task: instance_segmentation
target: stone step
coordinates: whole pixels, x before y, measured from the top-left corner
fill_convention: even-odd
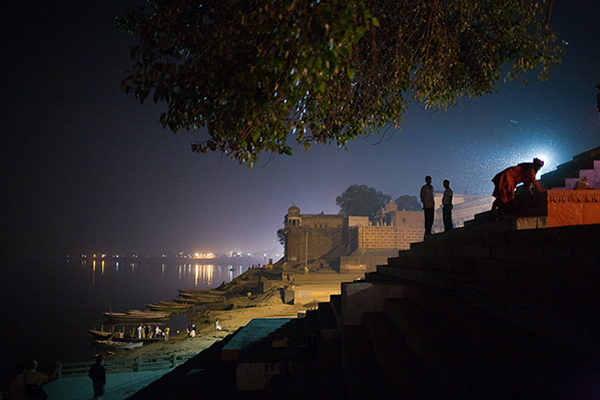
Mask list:
[[[593,188],[600,189],[600,160],[594,160],[593,164],[593,168],[589,169],[580,169],[577,176],[565,178],[564,189],[569,190],[574,189],[577,181],[584,177],[589,177],[589,185]]]
[[[371,348],[376,362],[386,382],[387,386],[395,399],[444,399],[448,400],[452,398],[442,387],[436,378],[423,365],[407,345],[406,340],[400,333],[390,318],[382,312],[362,314],[362,324],[369,339],[369,344]]]
[[[329,400],[344,399],[348,398],[342,366],[342,342],[340,336],[332,338],[321,337],[318,342],[317,351],[317,358],[313,368],[313,380],[306,380],[301,383],[306,387],[313,387],[314,391],[313,396],[302,396],[298,392],[294,398],[293,391],[288,391],[288,397],[285,399],[304,399]],[[283,397],[277,397],[278,400]]]
[[[600,306],[600,292],[597,288],[597,283],[600,279],[600,270],[588,268],[583,270],[567,263],[554,263],[550,262],[541,264],[528,263],[524,260],[508,263],[502,260],[494,259],[477,259],[454,257],[450,259],[431,259],[429,267],[415,267],[413,261],[406,263],[412,266],[379,266],[376,274],[393,278],[409,280],[446,289],[454,289],[459,290],[463,285],[475,286],[481,284],[487,289],[492,286],[498,287],[495,291],[505,289],[510,291],[517,290],[540,302],[557,303],[575,305],[582,305],[595,304]],[[369,279],[376,275],[368,275]]]
[[[308,336],[313,336],[318,337],[320,334],[319,321],[318,314],[317,310],[307,310],[304,317],[305,321],[305,334]]]
[[[342,308],[341,304],[342,300],[342,296],[339,294],[335,294],[337,295],[331,295],[330,298],[330,303],[336,323],[339,327],[341,324],[342,312]]]
[[[551,269],[534,271],[518,270],[504,263],[492,261],[480,261],[471,276],[446,274],[433,270],[417,270],[406,268],[380,268],[386,273],[377,278],[378,272],[367,277],[369,281],[375,283],[387,279],[387,286],[396,279],[396,284],[404,289],[400,293],[426,306],[430,303],[434,303],[439,296],[420,295],[422,286],[431,291],[453,293],[479,309],[486,309],[489,314],[521,328],[547,337],[578,353],[587,352],[600,355],[600,344],[596,339],[600,334],[600,321],[591,317],[600,306],[600,294],[597,288],[598,277],[581,275],[575,272],[558,274]]]
[[[423,364],[449,392],[462,399],[527,398],[562,398],[562,391],[567,390],[563,383],[579,365],[579,360],[573,360],[557,349],[547,345],[546,341],[513,328],[485,315],[468,308],[458,308],[454,303],[445,313],[442,309],[430,312],[434,307],[425,308],[406,298],[385,301],[385,312],[393,321],[406,340],[407,345]]]
[[[525,237],[530,245],[536,245],[553,244],[571,246],[592,246],[597,240],[600,224],[565,226],[540,229],[524,229],[520,230],[506,229],[493,229],[496,224],[502,225],[507,221],[498,221],[473,227],[456,229],[450,232],[431,235],[424,241],[413,243],[410,251],[399,251],[399,257],[417,256],[420,251],[433,249],[467,245],[476,247],[501,244],[508,245],[522,245]]]
[[[317,309],[318,321],[321,332],[326,331],[338,330],[339,328],[338,324],[336,320],[333,308],[329,302],[320,302]]]
[[[344,376],[344,380],[347,391],[347,399],[352,400],[377,399],[387,399],[392,398],[390,389],[373,353],[370,342],[364,327],[360,326],[343,326],[342,337],[342,367]]]
[[[542,266],[546,268],[550,266],[567,270],[596,271],[600,257],[600,248],[597,241],[600,236],[600,225],[586,225],[580,226],[506,232],[499,234],[491,234],[474,237],[470,236],[467,241],[447,239],[439,243],[432,241],[422,244],[409,252],[400,252],[398,257],[388,259],[388,266],[397,266],[419,268],[443,268],[447,265],[454,266],[447,261],[461,258],[487,260],[491,259],[506,262]]]

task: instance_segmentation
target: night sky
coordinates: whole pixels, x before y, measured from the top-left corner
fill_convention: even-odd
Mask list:
[[[133,1],[103,0],[58,1],[4,0],[0,14],[1,152],[2,203],[1,218],[1,256],[60,256],[82,252],[128,253],[219,252],[237,251],[274,254],[282,251],[275,236],[289,207],[295,203],[303,213],[338,213],[335,198],[352,184],[365,184],[392,196],[417,195],[426,175],[432,175],[434,188],[442,189],[442,179],[449,179],[455,192],[490,196],[493,187],[490,178],[505,167],[537,157],[547,160],[542,173],[550,171],[580,153],[600,145],[600,128],[596,104],[596,86],[600,81],[600,0],[555,1],[552,29],[570,45],[563,62],[552,69],[548,82],[540,82],[532,75],[526,87],[515,81],[499,85],[500,92],[477,99],[466,99],[449,112],[432,112],[414,104],[406,116],[402,131],[389,130],[382,136],[361,137],[351,142],[347,151],[331,146],[313,147],[308,153],[298,148],[293,156],[261,157],[252,170],[218,154],[192,154],[189,143],[206,136],[196,133],[165,131],[157,120],[162,108],[150,102],[142,105],[119,90],[130,64],[129,51],[136,39],[116,31],[113,20]]]

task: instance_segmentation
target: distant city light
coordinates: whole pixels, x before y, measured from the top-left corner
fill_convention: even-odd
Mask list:
[[[91,253],[89,254],[81,253],[81,259],[87,259],[102,260],[111,259],[115,260],[133,258],[158,258],[167,259],[172,257],[182,259],[195,259],[202,260],[222,258],[254,258],[259,257],[263,258],[272,257],[280,257],[282,254],[276,253],[271,255],[267,252],[261,252],[229,251],[225,253],[204,252],[200,251],[192,252],[188,253],[188,252],[181,251],[177,253],[170,253],[164,252],[160,253],[145,253],[141,254],[135,253]]]
[[[194,252],[193,258],[198,259],[212,259],[216,257],[214,253],[208,252],[210,253],[204,253],[196,252],[195,254]]]

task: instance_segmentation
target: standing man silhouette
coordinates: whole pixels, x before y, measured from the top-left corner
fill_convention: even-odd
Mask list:
[[[443,180],[443,185],[445,189],[442,200],[443,212],[443,219],[444,227],[445,231],[449,231],[453,229],[452,214],[452,210],[453,206],[452,203],[453,195],[453,191],[449,185],[449,180]]]
[[[101,400],[105,396],[106,374],[104,364],[103,356],[99,353],[96,357],[96,363],[91,366],[88,376],[91,378],[93,385],[94,399]]]
[[[423,205],[424,214],[425,220],[425,235],[430,235],[434,220],[434,209],[435,205],[434,200],[434,189],[431,183],[432,179],[431,176],[426,176],[425,179],[426,184],[421,187],[420,196],[421,201]]]

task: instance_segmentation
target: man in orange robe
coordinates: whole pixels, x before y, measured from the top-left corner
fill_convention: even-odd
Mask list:
[[[495,185],[493,195],[496,199],[493,204],[493,210],[500,209],[508,202],[514,199],[514,192],[516,187],[519,183],[523,183],[526,190],[532,194],[532,184],[535,188],[536,192],[540,192],[545,190],[539,181],[536,180],[536,174],[545,163],[541,160],[534,158],[533,163],[521,163],[515,166],[506,169],[496,175],[492,180]]]

